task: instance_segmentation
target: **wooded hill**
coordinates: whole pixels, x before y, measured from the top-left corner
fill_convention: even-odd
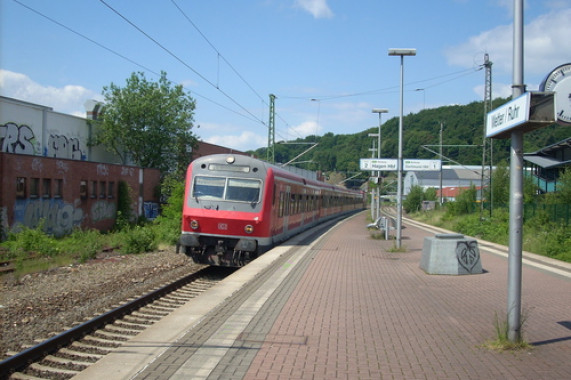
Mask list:
[[[431,145],[429,149],[439,152],[441,122],[443,126],[443,155],[463,165],[482,165],[482,152],[484,113],[484,102],[473,102],[466,105],[455,105],[423,110],[403,117],[403,158],[420,159],[438,159],[437,155],[424,148],[423,145]],[[369,133],[378,133],[378,125],[354,134],[335,135],[331,132],[321,136],[312,136],[288,142],[307,143],[319,143],[316,147],[296,160],[299,164],[289,164],[310,170],[320,170],[325,173],[342,172],[347,179],[359,172],[359,158],[371,158],[372,154],[371,150],[374,138],[368,136]],[[524,134],[524,153],[534,152],[571,136],[571,127],[566,127],[555,125]],[[398,130],[399,118],[395,117],[383,123],[381,131],[381,158],[398,158]],[[285,144],[276,142],[275,151],[275,163],[286,163],[311,146],[307,144]],[[508,161],[511,141],[507,139],[493,139],[493,165]],[[266,159],[268,148],[259,148],[251,153],[262,159]],[[497,108],[511,99],[495,99],[492,107]],[[486,156],[486,166],[490,163],[489,152]],[[443,161],[444,165],[455,163]]]

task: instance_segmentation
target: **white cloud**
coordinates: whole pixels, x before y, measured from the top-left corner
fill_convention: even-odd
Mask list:
[[[34,81],[26,75],[18,73],[0,69],[0,93],[4,96],[53,108],[55,111],[70,114],[77,116],[85,117],[86,113],[84,106],[84,102],[89,99],[102,100],[102,96],[93,91],[77,85],[68,85],[61,87],[44,86]]]
[[[508,98],[512,96],[513,89],[511,84],[497,83],[493,83],[492,90],[492,95],[493,99],[500,98],[498,97],[504,98]],[[484,99],[484,93],[485,85],[483,84],[475,87],[474,92],[478,95],[480,99]]]
[[[546,74],[552,68],[569,61],[569,53],[571,49],[571,22],[571,9],[558,9],[538,17],[524,26],[524,68],[527,74],[540,75]],[[465,67],[473,67],[482,63],[484,51],[488,53],[493,64],[493,69],[503,73],[508,73],[512,71],[513,53],[513,25],[502,25],[472,37],[465,43],[449,48],[445,53],[449,64]]]
[[[319,135],[322,130],[322,128],[317,122],[313,121],[305,121],[295,126],[288,128],[288,134],[294,137],[291,139],[302,138],[311,135]]]
[[[241,151],[254,150],[267,145],[267,136],[263,136],[252,132],[243,130],[239,135],[231,135],[227,134],[223,135],[213,135],[208,137],[204,137],[203,140],[208,143],[232,148]]]
[[[295,0],[295,6],[299,7],[313,15],[314,18],[329,18],[333,17],[333,13],[327,4],[327,0]]]

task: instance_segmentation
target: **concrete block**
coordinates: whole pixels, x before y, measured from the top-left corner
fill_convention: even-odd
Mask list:
[[[425,237],[423,245],[423,250],[420,264],[420,268],[429,274],[443,274],[454,275],[477,274],[483,273],[479,249],[476,240],[466,238],[460,234],[437,234],[433,237]]]

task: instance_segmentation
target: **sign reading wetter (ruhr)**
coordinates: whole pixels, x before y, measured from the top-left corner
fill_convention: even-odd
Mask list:
[[[530,104],[530,93],[528,92],[514,99],[500,107],[492,111],[487,114],[486,135],[488,137],[493,137],[510,130],[528,121]]]
[[[533,92],[528,92],[496,109],[487,114],[486,133],[486,137],[501,138],[508,138],[513,130],[519,130],[527,132],[553,124],[557,119],[554,109],[554,92]]]
[[[383,171],[397,171],[398,160],[396,159],[360,159],[360,170]]]

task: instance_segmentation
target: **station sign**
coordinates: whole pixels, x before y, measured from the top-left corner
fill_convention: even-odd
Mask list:
[[[394,171],[398,170],[397,166],[399,161],[396,159],[365,159],[361,158],[360,161],[360,170],[381,171]]]
[[[487,114],[486,133],[486,137],[494,137],[511,130],[525,123],[529,120],[529,115],[531,95],[531,92],[527,92],[522,95],[495,109]]]
[[[441,171],[441,160],[417,159],[403,159],[403,171]]]

